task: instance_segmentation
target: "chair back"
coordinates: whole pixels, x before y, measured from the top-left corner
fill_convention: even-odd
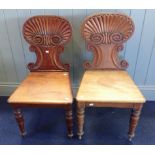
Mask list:
[[[94,54],[93,62],[91,63],[90,64],[87,60],[84,64],[85,69],[113,69],[120,70],[125,69],[129,66],[126,60],[120,60],[119,55],[119,51],[123,50],[123,43],[125,43],[132,35],[134,31],[134,24],[131,18],[124,14],[116,13],[100,13],[88,17],[85,19],[81,27],[82,36],[86,41],[88,50],[93,52]]]
[[[64,45],[68,43],[71,38],[72,33],[72,29],[70,24],[65,18],[58,16],[35,16],[30,18],[24,23],[23,30],[23,35],[25,39],[30,45],[30,51],[35,52],[36,56],[36,62],[34,63],[30,63],[29,62],[28,67],[30,71],[69,71],[69,65],[67,64],[62,64],[59,57],[60,57],[60,53],[64,51]]]

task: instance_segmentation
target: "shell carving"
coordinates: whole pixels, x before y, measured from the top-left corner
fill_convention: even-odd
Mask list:
[[[87,18],[86,18],[82,26],[82,34],[86,41],[96,44],[112,44],[110,43],[118,44],[122,43],[126,41],[130,38],[133,33],[134,29],[134,25],[132,20],[128,16],[121,14],[99,14],[91,16]]]
[[[36,53],[37,58],[36,63],[30,63],[29,62],[28,67],[31,71],[60,70],[69,70],[69,68],[67,64],[65,65],[61,64],[60,60],[59,59],[59,54],[63,51],[63,47],[71,38],[72,33],[72,29],[70,24],[65,18],[58,16],[36,16],[29,18],[25,23],[23,27],[23,35],[25,39],[30,45],[30,50]]]
[[[55,16],[34,16],[26,21],[23,27],[23,33],[24,37],[29,44],[44,46],[52,46],[63,45],[70,40],[72,33],[71,26],[67,20],[61,17]]]
[[[85,68],[90,69],[125,69],[128,65],[128,63],[124,60],[119,60],[118,55],[118,51],[122,50],[118,48],[124,45],[121,45],[125,42],[131,37],[134,31],[134,24],[131,18],[124,14],[114,13],[100,13],[88,17],[85,19],[81,27],[82,35],[83,37],[86,41],[89,48],[91,45],[91,48],[94,53],[94,59],[92,65],[87,62],[85,64]],[[106,63],[102,62],[106,60]],[[100,57],[99,58],[99,59],[96,58]]]

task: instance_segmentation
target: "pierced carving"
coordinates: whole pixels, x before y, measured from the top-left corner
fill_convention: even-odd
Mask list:
[[[35,16],[33,17],[32,17],[26,21],[23,27],[23,34],[25,39],[30,45],[30,50],[31,52],[35,52],[37,59],[35,63],[30,63],[29,62],[28,67],[30,71],[51,71],[60,70],[69,71],[69,64],[62,64],[59,58],[60,54],[64,51],[64,45],[71,39],[72,31],[71,26],[67,20],[61,17],[55,16]]]
[[[94,58],[92,63],[90,64],[87,60],[84,64],[85,69],[125,69],[129,66],[126,60],[120,60],[117,53],[123,49],[123,43],[127,41],[132,35],[134,31],[134,24],[130,17],[127,16],[127,15],[115,13],[110,14],[110,13],[104,14],[106,13],[99,13],[101,14],[97,14],[87,17],[83,23],[81,28],[82,32],[82,34],[88,45],[88,50],[94,52]]]

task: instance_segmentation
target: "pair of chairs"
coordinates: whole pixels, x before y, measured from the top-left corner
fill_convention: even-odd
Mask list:
[[[118,54],[123,48],[123,43],[127,41],[130,38],[134,31],[134,24],[130,17],[126,15],[117,13],[100,13],[87,17],[84,21],[81,27],[82,35],[86,41],[88,46],[88,50],[94,53],[93,63],[85,62],[84,66],[86,70],[83,77],[76,97],[77,111],[77,119],[78,131],[77,133],[80,140],[84,133],[83,129],[84,123],[84,112],[86,107],[108,107],[129,108],[133,109],[131,116],[129,128],[129,139],[131,140],[134,136],[135,131],[144,102],[145,104],[145,99],[133,81],[125,70],[129,64],[124,60],[120,60]],[[72,106],[73,98],[68,64],[62,64],[59,58],[64,49],[64,45],[71,39],[72,33],[72,29],[70,23],[64,18],[57,16],[34,16],[26,21],[23,27],[23,35],[25,39],[30,45],[30,51],[35,52],[37,59],[35,63],[29,63],[28,66],[30,73],[10,97],[7,101],[13,106],[15,117],[17,122],[22,136],[25,136],[24,119],[20,108],[29,107],[50,107],[65,108],[66,112],[66,121],[69,138],[73,136],[72,128],[73,124],[72,119]]]

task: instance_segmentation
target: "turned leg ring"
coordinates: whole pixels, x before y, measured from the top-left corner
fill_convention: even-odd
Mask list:
[[[71,138],[73,137],[73,130],[72,132],[73,124],[72,112],[72,108],[71,107],[67,109],[66,112],[66,121],[68,133],[68,137]]]
[[[84,124],[84,116],[85,108],[81,107],[83,108],[79,107],[77,109],[77,120],[78,130],[77,134],[79,139],[82,139],[82,135],[84,134],[83,128]]]
[[[24,119],[20,109],[18,108],[14,108],[14,113],[16,121],[18,125],[20,131],[20,135],[23,136],[27,135],[26,134],[25,128],[24,125]]]
[[[135,135],[135,131],[140,117],[142,107],[138,108],[136,108],[132,109],[131,117],[130,118],[130,122],[128,135],[129,137],[129,141],[132,141],[132,139]]]

